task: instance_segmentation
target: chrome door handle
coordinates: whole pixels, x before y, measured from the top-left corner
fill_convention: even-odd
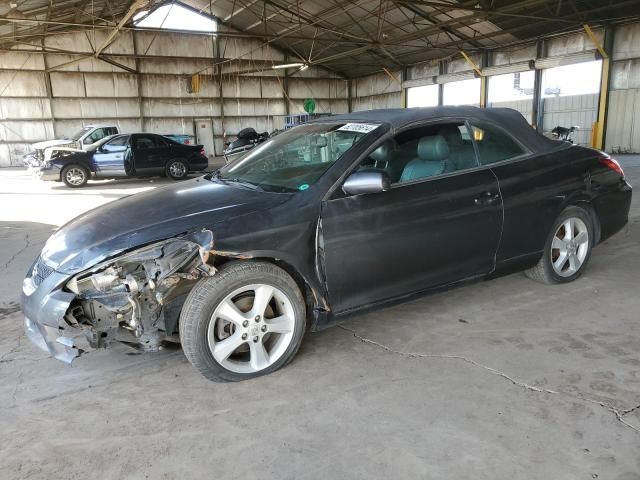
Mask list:
[[[499,193],[494,193],[490,191],[486,191],[479,194],[479,196],[474,199],[474,205],[492,205],[496,203],[500,198]]]

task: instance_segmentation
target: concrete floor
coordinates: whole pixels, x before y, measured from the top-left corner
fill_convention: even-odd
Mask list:
[[[236,384],[208,383],[189,365],[180,350],[140,355],[124,346],[83,356],[71,367],[47,357],[24,338],[18,302],[21,279],[53,229],[78,213],[128,194],[165,184],[167,180],[105,182],[77,191],[31,179],[23,170],[0,170],[0,327],[0,406],[0,477],[10,479],[124,479],[250,478],[275,479],[405,478],[418,479],[640,479],[640,195],[635,195],[629,227],[596,249],[586,274],[574,284],[553,287],[537,284],[518,274],[458,289],[355,318],[343,327],[308,336],[292,365],[268,377]],[[631,183],[640,183],[640,160],[622,160]]]

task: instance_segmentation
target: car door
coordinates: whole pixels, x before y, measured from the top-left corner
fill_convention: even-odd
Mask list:
[[[93,162],[96,176],[101,177],[121,177],[128,176],[130,170],[129,165],[131,151],[129,145],[129,135],[121,135],[115,137],[108,141],[93,153]]]
[[[464,121],[435,123],[409,129],[395,136],[386,159],[372,154],[359,165],[357,169],[381,169],[391,176],[392,184],[390,190],[378,193],[347,196],[338,191],[322,204],[322,221],[324,266],[329,297],[333,311],[337,313],[389,300],[474,276],[490,273],[495,267],[495,256],[501,232],[502,208],[497,180],[490,168],[479,167],[468,127]],[[457,130],[457,138],[447,138],[449,132]]]
[[[558,207],[567,192],[579,190],[582,177],[566,170],[571,170],[571,162],[559,162],[552,156],[537,156],[501,127],[495,124],[479,121],[470,121],[478,151],[480,163],[490,167],[498,179],[503,200],[503,230],[500,247],[496,257],[498,262],[511,260],[539,252],[544,244]]]
[[[134,165],[136,174],[155,174],[163,172],[170,153],[170,149],[166,141],[157,135],[149,134],[138,134],[133,136],[132,145],[133,151]]]

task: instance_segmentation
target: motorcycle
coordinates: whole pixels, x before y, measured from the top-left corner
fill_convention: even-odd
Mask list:
[[[574,143],[571,137],[572,133],[580,128],[579,126],[564,127],[560,126],[556,126],[551,132],[553,137],[558,140],[565,141],[572,144]]]
[[[225,149],[223,152],[226,162],[228,163],[235,158],[242,155],[267,140],[270,136],[268,132],[258,133],[252,128],[243,128],[237,135],[235,140],[225,143]]]

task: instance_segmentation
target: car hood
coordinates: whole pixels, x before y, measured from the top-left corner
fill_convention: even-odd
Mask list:
[[[35,150],[42,150],[47,148],[56,146],[61,145],[67,145],[76,144],[76,142],[72,140],[64,139],[55,139],[57,140],[52,140],[40,142],[32,144],[32,148]]]
[[[289,199],[291,195],[248,190],[240,186],[224,184],[202,178],[196,179],[126,197],[103,206],[81,215],[57,230],[48,240],[41,255],[43,261],[59,272],[73,274],[87,269],[102,261],[128,250],[185,233],[212,227],[215,223],[259,210],[269,209]]]

